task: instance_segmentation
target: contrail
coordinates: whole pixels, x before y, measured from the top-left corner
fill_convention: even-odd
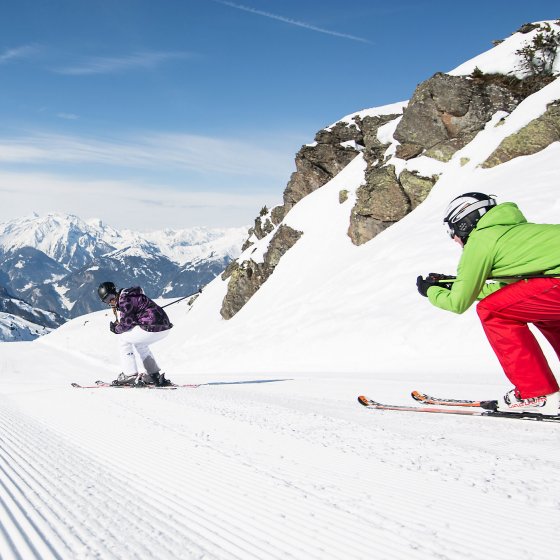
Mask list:
[[[250,7],[225,0],[211,0],[216,3],[247,12],[283,22],[292,25],[329,35],[365,43],[371,44],[371,41],[363,38],[352,35],[325,29],[303,22]]]

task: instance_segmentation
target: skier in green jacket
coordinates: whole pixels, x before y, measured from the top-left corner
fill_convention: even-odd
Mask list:
[[[546,338],[560,359],[560,225],[528,223],[516,204],[509,202],[497,204],[495,197],[471,191],[456,198],[448,206],[444,219],[450,237],[464,248],[455,279],[432,273],[425,278],[418,276],[417,283],[418,291],[437,307],[457,313],[463,313],[478,299],[477,312],[488,339],[504,371],[514,388],[498,401],[498,410],[513,412],[530,412],[555,415],[559,414],[560,399],[559,386],[538,342],[528,327],[531,322]],[[550,275],[551,278],[512,279],[507,281],[486,283],[491,277],[532,276]]]

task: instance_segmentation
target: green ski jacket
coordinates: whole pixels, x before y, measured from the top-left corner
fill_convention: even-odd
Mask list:
[[[511,282],[493,283],[486,284],[486,280],[491,277],[537,274],[560,274],[560,224],[529,224],[515,203],[506,202],[495,206],[482,216],[474,230],[470,234],[466,243],[458,266],[457,277],[450,290],[437,286],[430,287],[427,292],[430,302],[437,307],[460,314],[466,311],[476,300],[486,297]]]

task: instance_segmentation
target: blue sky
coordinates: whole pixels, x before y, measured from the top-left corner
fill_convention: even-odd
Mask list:
[[[492,46],[492,40],[507,37],[525,22],[559,18],[557,0],[492,0],[457,3],[441,0],[386,2],[370,0],[100,0],[4,0],[0,30],[0,222],[35,212],[55,211],[99,218],[114,226],[145,230],[189,227],[194,225],[227,226],[250,224],[262,206],[278,204],[291,173],[295,170],[294,157],[301,145],[312,141],[316,131],[349,113],[410,98],[416,85],[438,71],[448,71]]]

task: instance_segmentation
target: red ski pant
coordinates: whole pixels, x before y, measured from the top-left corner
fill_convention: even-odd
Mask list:
[[[542,332],[560,359],[560,279],[533,279],[523,280],[507,286],[480,301],[477,307],[477,311],[488,339],[508,378],[515,387],[522,398],[527,398],[549,394],[559,390],[559,386],[554,376],[539,344],[527,324],[531,323]]]

